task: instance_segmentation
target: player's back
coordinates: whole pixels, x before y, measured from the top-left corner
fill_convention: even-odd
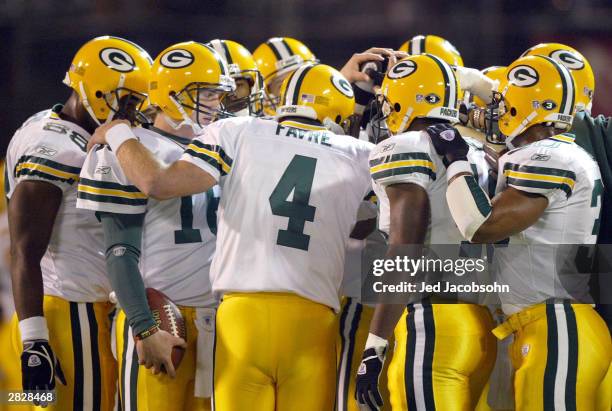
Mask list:
[[[338,289],[342,276],[344,255],[350,232],[356,220],[358,206],[370,189],[367,161],[371,144],[346,136],[336,135],[322,128],[289,121],[281,123],[258,119],[228,119],[209,126],[203,139],[204,143],[216,142],[220,147],[219,155],[225,162],[220,179],[222,194],[219,209],[218,245],[212,268],[213,291],[220,293],[228,291],[257,292],[268,291],[291,292],[338,309]],[[212,147],[197,141],[189,147],[197,150],[198,146]]]

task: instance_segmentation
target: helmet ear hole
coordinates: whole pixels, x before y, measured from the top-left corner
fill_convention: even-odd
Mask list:
[[[338,124],[340,124],[341,120],[341,116],[339,115],[337,115],[335,119],[335,122]]]
[[[103,95],[102,91],[98,90],[95,93],[95,97],[98,98],[102,98],[103,96]]]
[[[394,102],[393,108],[395,112],[400,112],[401,110],[401,104],[396,102],[395,104]]]
[[[517,111],[515,107],[512,107],[510,110],[510,112],[511,116],[515,116],[517,115]]]

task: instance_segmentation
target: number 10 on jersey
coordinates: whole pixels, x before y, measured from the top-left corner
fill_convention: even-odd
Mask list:
[[[269,201],[273,215],[281,216],[289,218],[286,230],[280,229],[277,236],[277,244],[284,246],[308,251],[310,236],[304,233],[305,221],[314,222],[316,207],[309,204],[310,197],[317,160],[316,158],[299,155],[295,155],[284,172],[269,198]],[[292,200],[288,199],[293,192]]]

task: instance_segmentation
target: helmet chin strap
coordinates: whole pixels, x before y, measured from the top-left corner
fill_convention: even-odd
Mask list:
[[[178,129],[184,125],[188,125],[192,128],[195,135],[199,135],[203,132],[203,128],[198,124],[191,119],[191,118],[186,112],[183,106],[178,102],[174,96],[170,96],[170,99],[173,103],[181,115],[184,121],[177,123],[168,118],[170,120],[170,124],[173,128]]]
[[[398,127],[399,132],[402,132],[405,128],[412,115],[413,111],[414,111],[412,107],[409,107],[407,110],[406,114],[403,116],[402,121],[399,128]]]
[[[512,149],[517,148],[511,143],[515,138],[524,131],[529,124],[537,115],[537,111],[532,111],[528,116],[523,119],[519,125],[510,134],[506,136],[505,142],[508,149]]]
[[[80,81],[79,84],[79,88],[81,96],[82,105],[86,110],[95,123],[99,126],[101,125],[100,121],[97,118],[89,102],[87,95],[85,91],[84,85],[82,81]]]
[[[113,100],[109,105],[111,109],[104,124],[107,124],[111,122],[113,118],[119,107],[119,102],[117,97],[117,93],[113,93]],[[122,88],[125,82],[125,74],[121,74],[116,88],[114,89],[116,90]]]

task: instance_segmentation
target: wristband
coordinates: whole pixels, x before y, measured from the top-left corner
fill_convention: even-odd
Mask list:
[[[155,325],[151,327],[138,334],[135,335],[134,338],[137,342],[151,336],[152,335],[156,333],[160,330],[158,326],[156,325]]]
[[[19,321],[19,329],[21,337],[22,342],[36,340],[49,340],[49,334],[46,319],[42,316],[37,316],[33,317],[30,317],[23,320]]]
[[[120,146],[128,140],[132,139],[136,139],[136,138],[129,125],[122,123],[113,126],[107,130],[105,135],[107,144],[109,145],[112,151],[116,154]]]
[[[387,340],[372,333],[369,333],[366,341],[365,348],[366,349],[372,348],[377,349],[383,348],[386,349],[388,345],[388,341]]]
[[[447,169],[446,177],[448,182],[456,175],[460,173],[468,173],[473,175],[473,171],[468,161],[464,160],[459,160],[461,161],[456,161],[450,164]]]

